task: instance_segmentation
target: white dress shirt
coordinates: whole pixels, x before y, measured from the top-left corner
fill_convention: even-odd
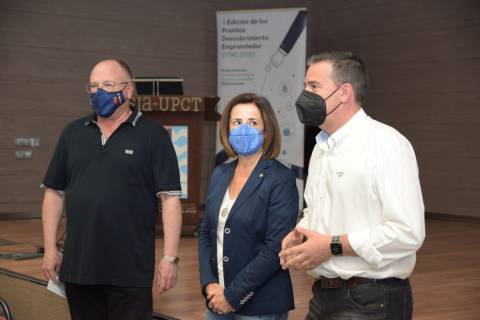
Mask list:
[[[224,280],[223,265],[223,250],[224,230],[225,224],[231,209],[236,199],[231,199],[229,195],[229,188],[227,188],[223,199],[220,208],[218,220],[217,231],[217,266],[219,279],[219,283],[221,287],[225,288]]]
[[[353,276],[372,278],[383,278],[390,277],[407,278],[413,270],[416,259],[416,253],[425,238],[424,209],[418,174],[418,168],[413,148],[407,139],[394,129],[371,118],[361,109],[342,127],[331,135],[322,131],[317,137],[317,143],[312,153],[305,191],[306,208],[299,226],[324,234],[333,235],[347,234],[351,247],[359,256],[335,256],[307,272],[314,277],[339,277],[347,279]]]

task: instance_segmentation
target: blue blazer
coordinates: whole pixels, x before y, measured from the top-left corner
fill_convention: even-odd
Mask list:
[[[238,196],[229,214],[224,229],[223,258],[225,289],[225,297],[238,314],[249,315],[257,315],[288,312],[294,308],[293,290],[289,272],[281,269],[278,256],[283,238],[296,224],[298,213],[298,192],[293,172],[276,160],[260,160]],[[233,176],[237,161],[216,167],[212,175],[206,201],[205,214],[199,231],[199,258],[200,276],[202,291],[205,297],[205,287],[210,283],[218,283],[216,240],[219,210],[227,188]]]

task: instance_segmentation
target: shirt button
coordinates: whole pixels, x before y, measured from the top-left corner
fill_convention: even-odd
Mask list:
[[[224,256],[223,259],[224,262],[228,262],[229,261],[229,257],[228,256]]]
[[[230,228],[226,227],[228,228],[225,228],[224,232],[226,233],[224,234],[230,234],[230,230],[231,232]]]

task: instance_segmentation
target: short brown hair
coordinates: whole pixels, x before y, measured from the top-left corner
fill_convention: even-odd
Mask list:
[[[267,160],[274,159],[279,155],[281,146],[281,139],[279,127],[274,111],[269,101],[265,97],[259,96],[253,93],[242,93],[231,99],[227,104],[223,112],[220,122],[220,140],[228,156],[233,157],[237,156],[229,142],[230,122],[230,117],[231,111],[236,105],[252,103],[259,109],[264,125],[264,133],[263,153],[262,157]]]
[[[324,61],[328,61],[332,63],[333,69],[332,79],[339,85],[345,83],[350,83],[354,89],[355,99],[361,106],[365,100],[368,87],[369,84],[367,71],[364,63],[359,57],[351,52],[345,51],[334,51],[332,52],[325,52],[311,56],[308,62],[308,66]]]

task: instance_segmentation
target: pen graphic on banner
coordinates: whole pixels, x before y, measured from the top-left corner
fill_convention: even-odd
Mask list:
[[[282,64],[285,57],[290,52],[297,40],[300,36],[305,28],[306,24],[306,10],[300,10],[294,20],[278,49],[272,55],[268,63],[265,68],[265,75],[263,83],[262,82],[261,92],[263,92],[267,77],[268,74],[273,67],[278,68]]]

